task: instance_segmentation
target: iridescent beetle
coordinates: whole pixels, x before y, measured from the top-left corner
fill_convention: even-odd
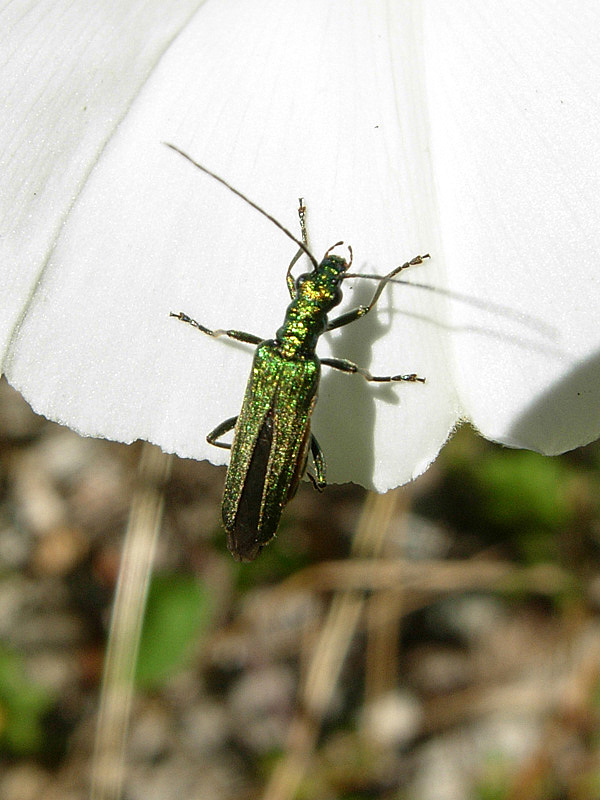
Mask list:
[[[282,224],[232,186],[172,144],[166,144],[198,168],[218,181],[276,225],[300,248],[287,268],[286,279],[291,299],[283,323],[273,339],[265,340],[255,335],[237,330],[211,330],[181,312],[170,314],[212,337],[226,336],[232,339],[257,346],[240,413],[217,426],[207,437],[207,441],[215,446],[232,450],[222,501],[222,516],[229,550],[238,561],[251,561],[276,534],[283,508],[293,498],[306,468],[309,449],[314,462],[315,476],[309,475],[315,487],[321,491],[326,485],[326,467],[322,451],[310,428],[310,421],[317,397],[321,364],[347,373],[357,373],[372,382],[425,382],[424,378],[413,374],[377,376],[345,359],[318,358],[315,351],[319,336],[363,317],[373,308],[387,283],[404,269],[422,263],[429,255],[418,256],[381,277],[371,301],[328,321],[327,315],[342,299],[341,282],[350,277],[363,277],[348,272],[352,262],[352,251],[349,246],[350,262],[331,252],[344,242],[334,244],[319,263],[308,248],[305,221],[306,210],[301,197],[299,211],[302,241],[293,236]],[[313,272],[302,274],[294,281],[290,271],[304,253],[313,265]],[[232,444],[219,441],[220,437],[235,428]]]

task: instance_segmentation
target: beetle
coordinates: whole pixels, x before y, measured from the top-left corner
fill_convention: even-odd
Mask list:
[[[429,258],[429,254],[420,255],[377,278],[378,285],[369,304],[359,306],[329,321],[328,315],[342,300],[342,280],[362,276],[349,273],[352,262],[352,250],[349,246],[350,261],[333,253],[343,242],[332,245],[319,263],[308,248],[305,219],[306,208],[301,197],[298,210],[302,237],[301,241],[273,217],[223,179],[193,159],[175,145],[164,143],[199,169],[219,182],[271,221],[300,248],[287,268],[286,279],[291,301],[287,308],[282,326],[277,331],[274,338],[265,340],[253,334],[237,330],[209,329],[182,312],[169,314],[212,337],[226,336],[234,340],[257,346],[240,413],[226,420],[206,436],[210,444],[231,450],[222,503],[222,516],[229,550],[237,561],[252,561],[276,534],[283,508],[294,496],[306,468],[310,450],[316,475],[308,474],[315,487],[321,492],[326,485],[326,467],[323,453],[311,429],[311,417],[316,401],[322,364],[347,373],[357,373],[369,382],[426,382],[416,374],[376,376],[347,359],[319,358],[316,354],[317,341],[322,334],[354,322],[369,313],[375,305],[387,283],[402,271]],[[291,269],[303,254],[308,257],[314,269],[294,280]],[[234,428],[233,444],[221,441],[221,437]]]

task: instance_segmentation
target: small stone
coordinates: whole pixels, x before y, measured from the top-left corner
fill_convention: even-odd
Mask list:
[[[153,761],[167,753],[174,746],[173,721],[165,710],[157,703],[148,703],[144,709],[140,709],[134,720],[129,737],[129,750],[131,757],[140,761]]]
[[[32,560],[32,566],[36,573],[57,576],[64,575],[71,571],[84,557],[88,550],[88,541],[78,528],[63,526],[59,526],[50,531],[38,541]]]
[[[411,685],[416,687],[421,693],[436,694],[455,691],[465,687],[473,680],[474,665],[472,657],[467,651],[445,646],[428,645],[411,650],[409,657],[409,672]]]
[[[403,747],[409,744],[420,732],[423,716],[421,704],[415,695],[407,691],[396,690],[384,694],[372,701],[363,709],[361,721],[361,733],[370,740],[384,747]]]
[[[232,688],[229,695],[230,715],[238,724],[234,733],[254,752],[266,752],[281,747],[284,743],[296,689],[296,682],[292,671],[284,667],[271,666],[252,671],[243,675]]]
[[[229,723],[225,708],[217,703],[205,702],[191,708],[183,713],[182,717],[183,737],[186,746],[193,750],[195,755],[215,751],[224,744],[229,733]]]
[[[13,471],[13,492],[15,501],[19,510],[19,519],[23,526],[39,536],[45,535],[49,530],[64,524],[67,515],[65,502],[59,494],[48,474],[40,463],[35,452],[31,450],[28,454],[15,459]]]

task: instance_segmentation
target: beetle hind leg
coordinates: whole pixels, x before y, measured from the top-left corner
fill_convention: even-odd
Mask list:
[[[311,439],[310,448],[315,468],[316,476],[313,476],[309,471],[307,474],[315,489],[320,492],[327,486],[326,475],[326,465],[323,452],[315,436],[311,434]]]
[[[212,431],[206,437],[208,444],[225,449],[231,449],[231,444],[217,441],[222,436],[234,428],[239,416],[235,416],[226,420],[220,424]]]

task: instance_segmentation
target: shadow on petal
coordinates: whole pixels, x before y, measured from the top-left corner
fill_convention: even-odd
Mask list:
[[[587,444],[600,436],[600,404],[599,400],[600,374],[600,351],[580,365],[536,400],[526,412],[517,420],[503,440],[508,446],[521,447],[537,451],[547,455],[556,455]]]

